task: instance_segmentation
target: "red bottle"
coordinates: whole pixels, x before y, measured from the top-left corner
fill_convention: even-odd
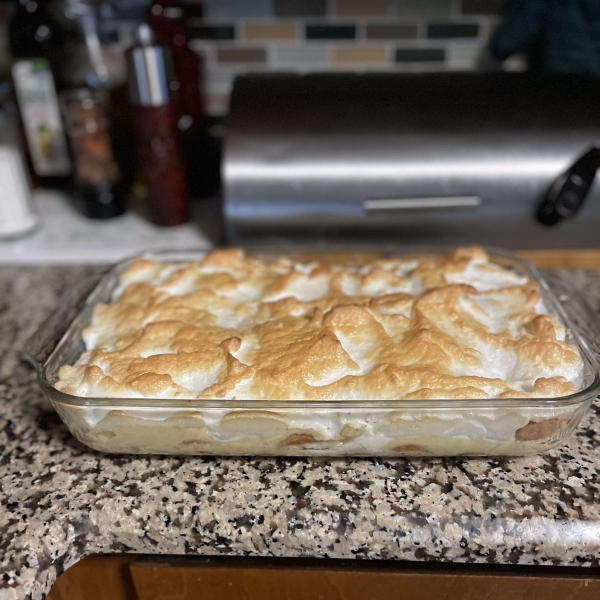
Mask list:
[[[185,34],[183,3],[179,0],[154,0],[150,8],[148,20],[156,44],[170,46],[172,55],[175,77],[179,85],[175,98],[178,114],[178,124],[183,144],[187,145],[196,142],[205,132],[205,114],[204,101],[201,91],[201,82],[202,66],[196,54],[187,46]]]
[[[138,145],[138,157],[147,190],[147,198],[150,218],[156,225],[167,226],[177,225],[188,221],[188,208],[189,198],[185,167],[179,141],[177,108],[170,94],[170,52],[168,47],[153,44],[151,31],[147,25],[141,25],[139,35],[140,44],[128,51],[128,59],[131,101],[133,105],[134,123]]]

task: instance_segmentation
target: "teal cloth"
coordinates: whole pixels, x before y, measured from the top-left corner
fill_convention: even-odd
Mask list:
[[[589,74],[600,77],[600,0],[508,0],[503,13],[503,18],[490,43],[490,51],[498,59],[503,60],[518,52],[525,52],[528,57],[530,70],[542,70],[569,73]]]

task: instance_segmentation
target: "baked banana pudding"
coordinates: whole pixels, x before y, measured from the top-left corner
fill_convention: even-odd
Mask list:
[[[136,406],[121,410],[98,408],[87,410],[84,417],[100,448],[107,439],[115,450],[141,452],[151,447],[163,452],[249,454],[380,454],[512,453],[522,442],[545,443],[565,424],[564,409],[536,411],[534,401],[524,408],[511,404],[510,399],[562,398],[581,390],[584,364],[577,346],[566,341],[565,327],[545,306],[538,283],[508,266],[494,262],[481,247],[461,248],[452,253],[381,258],[356,266],[320,261],[303,261],[284,256],[253,256],[236,249],[209,252],[199,261],[179,263],[137,259],[122,274],[111,302],[95,305],[90,325],[83,332],[86,350],[74,364],[61,366],[55,388],[74,397],[172,399],[168,407]],[[360,404],[364,401],[412,401],[409,409],[397,409],[383,402]],[[192,400],[220,401],[204,409]],[[429,407],[432,400],[446,400],[443,409]],[[487,409],[489,399],[507,400]],[[464,401],[470,401],[471,410],[464,410]]]

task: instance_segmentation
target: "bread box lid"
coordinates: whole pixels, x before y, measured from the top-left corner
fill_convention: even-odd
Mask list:
[[[595,186],[578,216],[551,229],[535,222],[536,208],[554,180],[600,138],[600,82],[577,76],[534,77],[521,73],[365,74],[329,73],[305,75],[259,74],[238,77],[232,94],[224,161],[225,214],[230,235],[248,229],[305,229],[324,228],[373,230],[395,230],[415,241],[466,239],[506,245],[589,245],[600,225],[600,188]]]

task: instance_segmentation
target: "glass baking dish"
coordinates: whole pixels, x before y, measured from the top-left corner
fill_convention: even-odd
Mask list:
[[[60,366],[74,363],[84,350],[82,331],[90,322],[94,306],[99,302],[109,302],[123,272],[134,259],[122,262],[109,271],[92,290],[76,290],[70,293],[53,316],[30,342],[27,355],[36,368],[42,390],[75,437],[93,449],[106,452],[146,454],[320,456],[375,456],[524,455],[541,453],[563,444],[600,391],[600,378],[596,355],[600,338],[594,315],[583,300],[554,282],[553,289],[532,264],[505,251],[489,250],[491,260],[536,280],[548,311],[558,316],[567,331],[566,341],[577,345],[583,358],[584,370],[582,390],[569,396],[558,398],[431,400],[337,400],[333,401],[181,399],[74,397],[54,388]],[[202,259],[204,252],[157,252],[142,255],[155,261],[184,262]],[[334,258],[336,264],[356,264],[365,253],[328,252],[322,254],[311,252],[309,257]],[[314,435],[314,426],[332,423],[337,433]],[[379,256],[402,254],[397,248],[386,248]],[[271,252],[293,256],[298,252]]]

